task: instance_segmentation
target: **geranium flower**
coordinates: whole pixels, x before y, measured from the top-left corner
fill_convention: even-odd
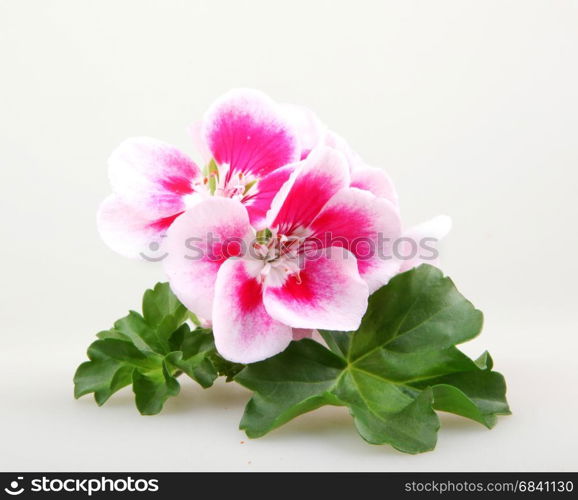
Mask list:
[[[238,200],[246,206],[252,224],[257,227],[263,224],[265,215],[275,194],[291,174],[292,168],[282,168],[301,158],[301,149],[290,118],[286,114],[285,108],[277,104],[264,94],[256,90],[240,89],[231,91],[216,101],[206,113],[199,127],[199,147],[209,154],[208,164],[204,173],[187,155],[170,145],[152,138],[134,138],[125,141],[114,151],[109,160],[109,176],[114,192],[101,205],[98,215],[98,226],[104,241],[114,250],[126,256],[137,257],[146,253],[151,244],[158,245],[167,229],[177,217],[200,200],[213,195]]]
[[[384,284],[397,271],[398,265],[391,257],[391,244],[401,234],[398,211],[389,200],[350,186],[351,180],[350,170],[343,154],[333,148],[322,146],[315,149],[294,167],[294,172],[276,195],[266,218],[266,229],[256,234],[246,208],[239,200],[223,198],[206,199],[178,218],[168,230],[166,246],[168,256],[163,262],[173,291],[191,311],[211,320],[217,348],[224,357],[233,361],[247,363],[265,359],[283,350],[296,335],[302,335],[304,329],[356,330],[365,311],[369,293]]]

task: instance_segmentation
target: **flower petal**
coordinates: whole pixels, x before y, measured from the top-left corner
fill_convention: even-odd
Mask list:
[[[217,273],[222,264],[229,257],[243,254],[253,238],[253,232],[250,227],[248,215],[244,207],[239,201],[227,198],[213,197],[199,202],[180,216],[169,228],[164,248],[168,255],[163,262],[172,290],[185,306],[199,316],[211,320],[214,289]]]
[[[284,114],[293,127],[297,135],[300,146],[300,159],[305,159],[313,149],[322,143],[326,128],[322,123],[314,112],[305,106],[290,104],[280,104]]]
[[[129,139],[116,148],[109,159],[109,175],[113,190],[119,196],[128,204],[134,207],[151,219],[170,216],[183,211],[185,207],[183,197],[193,192],[193,182],[199,180],[201,174],[199,169],[195,163],[177,148],[156,139],[142,137]]]
[[[343,188],[349,185],[350,177],[346,161],[341,153],[330,147],[322,146],[312,151],[310,155],[297,166],[294,172],[275,197],[271,205],[271,209],[267,215],[268,228],[279,228],[280,234],[289,234],[295,229],[308,227],[324,205],[330,200],[333,195]]]
[[[246,207],[250,217],[251,223],[256,230],[264,229],[266,225],[266,215],[271,206],[272,201],[281,188],[289,178],[295,169],[295,165],[289,165],[275,170],[259,180],[257,186],[257,193],[241,200]]]
[[[365,165],[354,168],[351,174],[351,186],[360,189],[371,192],[376,196],[389,200],[398,211],[399,209],[399,202],[398,195],[392,180],[386,172],[382,169]]]
[[[311,226],[313,233],[307,241],[324,247],[337,246],[346,248],[355,255],[360,274],[368,284],[371,293],[389,281],[397,272],[399,264],[393,257],[393,245],[401,233],[401,221],[396,208],[386,199],[377,197],[369,192],[353,188],[346,188],[337,193],[323,208]]]
[[[292,331],[292,336],[294,341],[298,341],[303,339],[306,338],[312,338],[315,331],[315,330],[311,329],[293,328]]]
[[[265,282],[264,299],[265,308],[272,317],[295,328],[307,328],[352,331],[357,329],[365,312],[369,293],[367,285],[359,274],[355,257],[345,249],[337,247],[331,247],[306,257],[304,266],[298,274],[290,275],[281,286],[271,286]]]
[[[371,192],[377,196],[390,200],[397,208],[399,204],[397,192],[392,180],[384,170],[376,167],[368,166],[363,160],[342,137],[332,131],[328,131],[324,136],[324,143],[343,153],[347,161],[351,171],[351,186]]]
[[[289,123],[284,117],[278,105],[262,92],[249,89],[235,89],[225,94],[214,103],[207,112],[203,120],[203,136],[216,162],[221,165],[226,164],[230,165],[230,172],[239,171],[261,177],[280,167],[297,160],[299,156],[299,147],[297,138]]]
[[[163,260],[165,254],[162,248],[163,244],[163,239],[167,229],[179,214],[156,220],[150,220],[125,202],[118,196],[113,194],[106,198],[99,207],[97,215],[97,224],[98,230],[103,240],[113,251],[130,258],[141,258],[153,262]]]
[[[323,137],[323,143],[328,146],[339,151],[344,155],[351,170],[352,170],[365,164],[364,163],[360,156],[355,152],[344,138],[332,131],[327,131]]]
[[[275,320],[268,314],[263,305],[261,284],[250,269],[250,265],[244,259],[229,259],[221,267],[218,273],[215,290],[215,300],[213,312],[213,329],[216,347],[219,353],[228,360],[240,363],[253,363],[270,357],[284,350],[289,344],[293,337],[292,328]]]
[[[444,215],[440,215],[418,225],[414,226],[406,231],[401,238],[396,252],[400,263],[400,268],[399,272],[404,272],[423,263],[439,266],[439,259],[437,247],[438,242],[446,236],[451,229],[452,223],[451,218]]]

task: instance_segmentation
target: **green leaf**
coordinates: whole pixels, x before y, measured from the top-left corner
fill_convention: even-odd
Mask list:
[[[242,364],[231,362],[221,357],[216,350],[210,355],[211,362],[217,371],[219,376],[223,376],[226,378],[226,382],[230,382],[233,381],[236,375],[247,366]]]
[[[326,404],[340,404],[330,392],[346,365],[344,360],[332,353],[316,342],[306,339],[299,342],[292,342],[286,350],[278,355],[265,361],[249,365],[235,377],[235,381],[256,392],[247,405],[240,427],[251,437],[259,437],[301,414],[315,409]]]
[[[172,292],[168,283],[159,283],[151,290],[147,290],[143,297],[142,311],[145,322],[154,330],[156,330],[158,339],[162,346],[168,348],[167,342],[177,328],[194,315],[190,314],[186,308],[180,302]]]
[[[76,371],[74,378],[74,394],[77,399],[86,394],[93,393],[98,406],[104,404],[113,393],[112,383],[117,373],[125,371],[122,363],[112,360],[100,360],[98,361],[88,361],[81,364]],[[118,390],[124,386],[117,384]],[[132,377],[132,367],[130,370]]]
[[[450,278],[443,276],[440,270],[432,266],[423,265],[397,276],[390,283],[373,294],[370,300],[373,306],[369,307],[356,334],[352,338],[349,355],[352,360],[369,355],[386,346],[390,351],[405,352],[416,352],[443,349],[471,339],[478,335],[482,328],[483,314],[458,292]]]
[[[434,409],[451,412],[470,418],[490,427],[495,423],[496,415],[509,413],[505,395],[506,388],[502,375],[492,371],[492,359],[487,352],[474,362],[454,346],[475,337],[482,328],[482,314],[458,292],[453,283],[436,268],[424,265],[396,277],[370,297],[368,309],[359,329],[354,333],[321,331],[329,349],[308,339],[292,343],[286,351],[270,359],[248,366],[235,377],[236,381],[255,392],[247,405],[241,424],[249,437],[259,437],[301,414],[325,405],[344,405],[348,407],[360,435],[371,444],[388,443],[399,450],[410,453],[424,452],[435,448],[439,421]]]
[[[97,404],[102,405],[117,391],[132,383],[137,407],[141,413],[149,415],[159,412],[167,398],[178,393],[180,387],[175,377],[183,373],[191,377],[203,387],[210,387],[219,374],[212,362],[215,350],[212,332],[198,328],[192,331],[185,322],[192,316],[172,293],[167,283],[159,283],[152,289],[145,292],[143,299],[142,314],[132,311],[125,317],[117,321],[112,329],[99,332],[96,340],[88,349],[88,361],[80,365],[74,377],[76,398],[93,392]]]
[[[130,338],[118,331],[113,328],[109,330],[102,331],[96,334],[96,337],[100,339],[115,339],[119,340],[130,341]]]
[[[488,351],[485,351],[483,354],[478,357],[475,361],[476,365],[481,369],[485,369],[490,370],[493,368],[493,360],[490,355]]]
[[[74,377],[75,391],[76,398],[89,393],[94,393],[97,404],[101,405],[105,403],[112,394],[130,383],[134,369],[138,368],[142,370],[155,370],[159,368],[162,358],[152,353],[147,355],[138,350],[132,343],[114,338],[106,338],[93,342],[87,352],[90,361],[81,364]]]
[[[136,348],[132,343],[126,341],[109,338],[95,341],[88,349],[88,357],[92,360],[113,360],[124,363],[143,370],[153,370],[158,368],[162,359],[160,356],[154,353],[144,353]]]
[[[325,331],[321,330],[319,332],[323,338],[330,350],[338,355],[342,357],[347,357],[347,352],[348,354],[351,332],[331,331]]]
[[[154,288],[146,291],[143,296],[142,309],[144,318],[147,323],[153,327],[157,327],[166,321],[166,317],[172,317],[177,323],[181,324],[187,317],[188,311],[180,302],[172,292],[168,283],[157,283]]]
[[[177,368],[206,388],[211,386],[218,375],[217,370],[211,360],[211,357],[215,350],[214,342],[212,334],[210,330],[198,329],[191,331],[188,325],[184,324],[180,328],[176,330],[171,338],[171,345],[175,350],[167,355],[165,359],[169,364]]]
[[[140,350],[144,352],[153,352],[161,354],[166,354],[171,351],[169,340],[174,331],[188,319],[188,312],[171,291],[168,283],[158,283],[154,288],[146,291],[143,297],[142,306],[142,314],[132,311],[125,317],[115,322],[114,327],[110,332],[100,334],[106,337],[119,336],[129,340]]]
[[[161,410],[166,400],[171,396],[176,396],[180,390],[180,386],[178,382],[169,372],[166,363],[162,362],[161,369],[152,372],[142,373],[134,370],[132,380],[136,404],[139,411],[142,415],[151,415],[158,414]]]
[[[495,425],[497,415],[509,415],[510,411],[505,395],[506,391],[506,384],[504,378],[500,373],[485,370],[479,371],[474,371],[458,373],[427,381],[434,391],[435,409],[453,413],[476,421],[489,428]]]
[[[435,447],[439,425],[439,420],[432,407],[433,399],[431,389],[416,393],[406,392],[402,388],[370,375],[355,371],[349,371],[341,379],[335,391],[337,396],[348,405],[359,433],[370,444],[380,444],[389,443],[398,450],[409,453],[417,453],[431,450]]]

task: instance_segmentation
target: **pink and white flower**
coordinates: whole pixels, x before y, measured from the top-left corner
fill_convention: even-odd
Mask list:
[[[399,268],[391,254],[391,244],[401,233],[399,216],[395,206],[388,200],[351,186],[350,169],[343,154],[326,145],[315,149],[295,166],[288,180],[274,197],[265,220],[267,229],[255,233],[247,208],[239,199],[213,198],[204,200],[178,218],[168,230],[166,247],[168,256],[163,262],[173,291],[190,310],[211,320],[217,348],[224,357],[233,361],[247,363],[265,359],[283,350],[293,338],[308,335],[310,329],[356,330],[365,312],[369,293],[385,283]]]
[[[391,277],[424,261],[419,254],[403,260],[392,251],[402,235],[401,253],[426,237],[442,238],[450,229],[449,217],[439,217],[402,233],[396,189],[384,170],[367,165],[340,136],[328,130],[313,112],[303,107],[275,103],[260,91],[240,89],[229,92],[216,101],[193,129],[193,138],[206,163],[202,170],[186,155],[173,146],[151,138],[136,138],[125,141],[110,155],[109,174],[114,193],[102,203],[98,215],[99,230],[107,245],[125,256],[148,258],[147,251],[161,249],[172,290],[189,309],[212,325],[218,350],[228,359],[246,363],[264,359],[284,349],[292,339],[309,338],[316,329],[356,330],[365,311],[368,295],[389,281]]]
[[[240,89],[228,92],[214,103],[206,113],[198,129],[200,148],[210,156],[204,172],[185,154],[173,146],[158,140],[144,137],[130,139],[124,142],[114,151],[109,160],[109,176],[114,192],[101,205],[98,215],[98,226],[104,241],[114,250],[128,257],[142,256],[152,244],[159,245],[166,231],[178,216],[201,200],[213,195],[238,200],[246,206],[252,223],[256,228],[263,224],[266,213],[274,196],[293,171],[285,166],[301,158],[301,150],[297,135],[284,107],[274,102],[264,94],[256,90]]]

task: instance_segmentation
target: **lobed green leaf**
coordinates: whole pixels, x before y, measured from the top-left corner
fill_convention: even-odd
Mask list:
[[[167,398],[178,394],[180,387],[176,377],[184,372],[204,387],[211,386],[217,376],[217,371],[211,360],[215,352],[213,337],[211,331],[198,328],[192,331],[186,322],[191,315],[172,293],[168,283],[159,283],[152,289],[146,291],[143,298],[142,314],[132,311],[125,317],[117,321],[112,329],[99,332],[96,340],[89,348],[87,353],[89,360],[79,366],[74,377],[74,392],[76,399],[92,392],[97,403],[102,406],[115,392],[132,383],[137,408],[144,416],[160,412]]]
[[[432,266],[423,265],[396,277],[370,297],[368,309],[357,332],[321,332],[328,348],[307,339],[292,343],[286,351],[272,358],[246,367],[234,379],[255,393],[246,407],[240,426],[251,437],[260,437],[299,415],[325,405],[343,405],[348,407],[360,435],[371,444],[389,444],[402,452],[417,453],[434,449],[440,422],[434,410],[447,411],[469,418],[489,427],[493,426],[497,415],[509,414],[504,378],[492,370],[493,363],[488,353],[473,361],[454,346],[478,335],[482,328],[483,318],[481,313],[457,291],[452,281]]]

